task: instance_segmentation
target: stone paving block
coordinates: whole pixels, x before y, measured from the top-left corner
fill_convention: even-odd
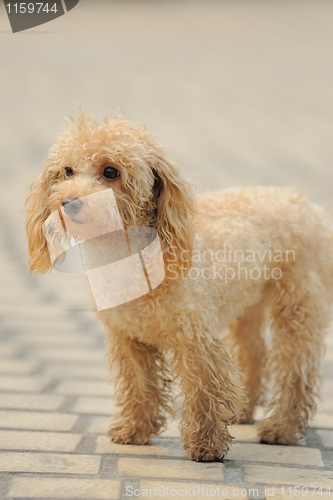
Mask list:
[[[89,414],[94,415],[94,414],[105,415],[110,415],[115,414],[117,409],[115,405],[115,401],[111,398],[98,398],[80,397],[77,401],[73,407],[72,411],[75,413]]]
[[[178,428],[179,423],[180,422],[175,420],[171,422],[168,422],[168,424],[167,428],[161,435],[162,438],[180,438],[180,432]]]
[[[0,454],[0,471],[5,472],[23,472],[46,473],[79,474],[87,474],[91,475],[98,474],[100,467],[101,458],[97,456],[87,455],[54,454],[40,453],[18,453],[4,452]]]
[[[234,443],[231,447],[226,456],[226,459],[231,460],[240,461],[238,462],[246,461],[267,463],[268,462],[280,464],[286,464],[311,467],[325,467],[324,463],[322,459],[320,450],[311,448],[292,446],[275,446],[263,444],[241,443]]]
[[[234,437],[236,441],[255,442],[259,442],[259,439],[256,427],[255,425],[251,425],[245,424],[243,425],[235,425],[229,426],[229,430],[230,434]]]
[[[34,349],[31,353],[31,358],[35,359],[37,358],[49,361],[53,360],[58,361],[62,361],[66,360],[72,362],[83,362],[85,361],[89,363],[92,362],[103,362],[104,354],[103,349],[92,349],[87,347],[87,349],[69,348],[64,349],[56,347],[54,348],[38,348]]]
[[[332,412],[333,408],[333,403],[332,388],[333,378],[329,377],[326,377],[324,386],[322,387],[321,394],[321,399],[318,404],[318,412]]]
[[[88,479],[66,478],[49,478],[15,477],[8,495],[9,498],[29,498],[75,499],[100,500],[119,500],[121,492],[121,482],[116,480],[102,479]]]
[[[255,483],[267,485],[289,485],[312,486],[316,486],[326,488],[333,486],[333,471],[316,470],[307,468],[286,467],[276,466],[254,465],[246,465],[243,466],[243,480],[247,483]]]
[[[2,358],[0,361],[0,373],[15,374],[28,374],[37,368],[38,364],[34,361],[22,359],[10,359]]]
[[[36,412],[14,411],[1,410],[0,413],[0,428],[44,431],[70,431],[77,420],[78,416],[74,415],[56,413]]]
[[[42,377],[24,376],[26,377],[14,376],[8,376],[2,375],[0,378],[0,391],[7,391],[30,392],[38,392],[42,390],[50,381]]]
[[[0,431],[0,450],[16,450],[39,451],[52,451],[73,452],[83,436],[77,434],[63,433],[39,432],[7,431]]]
[[[70,345],[83,346],[90,345],[93,340],[92,336],[85,336],[81,334],[63,334],[60,330],[58,335],[47,333],[49,334],[41,333],[24,333],[20,335],[16,338],[16,342],[19,342],[26,345],[35,345],[42,346],[47,345],[66,346],[66,349]]]
[[[333,430],[333,417],[332,413],[324,412],[320,412],[318,411],[310,424],[311,427],[315,427],[332,428]]]
[[[333,348],[333,335],[328,334],[325,339],[325,342],[327,346]],[[330,350],[328,351],[326,351],[326,353],[324,357],[325,358],[330,355],[332,356],[332,351]],[[331,330],[332,332],[332,327]]]
[[[138,445],[125,445],[113,443],[108,436],[98,436],[96,446],[95,453],[100,454],[123,454],[149,456],[159,456],[174,457],[187,458],[188,456],[180,442],[176,441],[170,442],[164,439],[154,439],[151,445],[146,445],[142,446]]]
[[[206,498],[220,497],[230,499],[248,499],[246,485],[234,485],[212,484],[201,484],[189,482],[174,482],[140,481],[140,498],[154,498],[169,497],[178,500],[185,498],[192,498],[198,500],[202,500]],[[127,496],[134,492],[134,488],[127,486]]]
[[[37,301],[36,298],[35,308],[31,308],[29,315],[27,311],[23,311],[19,308],[19,314],[9,311],[6,308],[3,325],[6,329],[13,330],[13,333],[34,333],[39,332],[47,335],[51,334],[56,335],[61,331],[71,333],[75,332],[77,327],[75,321],[67,320],[62,320],[59,316],[59,309],[57,305],[58,311],[54,310],[52,315],[49,314],[43,315],[43,309]]]
[[[42,308],[35,312],[34,316],[28,318],[20,314],[12,315],[8,314],[4,319],[3,324],[5,328],[20,332],[24,331],[26,333],[33,333],[40,332],[46,335],[54,334],[55,335],[63,335],[70,334],[76,331],[75,321],[62,321],[59,317],[53,320],[47,316],[46,317],[42,315]]]
[[[87,396],[108,396],[112,397],[114,393],[113,387],[106,382],[108,381],[103,382],[85,381],[64,381],[59,383],[54,392],[58,394],[70,395]]]
[[[107,434],[108,431],[111,423],[111,418],[109,417],[94,417],[88,429],[89,434],[90,433],[99,434]]]
[[[28,394],[22,394],[0,393],[0,408],[5,409],[5,408],[12,409],[40,410],[57,410],[63,402],[64,402],[65,398],[61,396],[57,396],[49,394]]]
[[[54,321],[55,322],[59,319],[56,314],[56,311],[54,307],[48,307],[44,305],[41,309],[37,302],[29,300],[29,296],[23,303],[21,303],[19,308],[20,312],[20,318],[25,317],[28,319],[34,316],[47,317],[50,321],[50,322]],[[17,317],[18,305],[16,300],[8,301],[3,309],[6,314],[6,318],[11,317],[9,316]]]
[[[91,423],[88,432],[90,433],[103,434],[107,434],[112,420],[110,417],[95,417]],[[163,438],[180,438],[180,434],[178,429],[179,421],[168,422],[168,428],[158,437]]]
[[[17,352],[17,346],[4,344],[5,343],[0,343],[0,356],[14,356]]]
[[[316,430],[316,433],[319,437],[323,447],[326,448],[333,448],[333,430]]]
[[[106,372],[106,363],[102,361],[101,362],[96,362],[83,365],[77,364],[74,365],[69,362],[65,364],[57,364],[53,363],[47,366],[43,369],[43,373],[47,376],[62,379],[88,379],[92,378],[96,379],[103,379],[103,381],[107,381]]]
[[[327,398],[324,393],[322,396],[322,399],[323,397],[321,405],[318,405],[318,411],[321,412],[321,411],[326,412],[332,414],[333,410],[333,399],[331,398]]]
[[[189,460],[149,459],[134,458],[119,458],[118,465],[118,472],[119,476],[124,477],[151,478],[174,479],[210,480],[219,481],[224,481],[224,464],[216,462],[208,463],[199,463]]]
[[[44,320],[50,322],[47,324],[73,324],[73,321],[65,315],[63,311],[57,311],[55,304],[49,305],[43,304],[42,307],[28,296],[24,302],[20,304],[19,310],[21,314],[17,314],[18,309],[18,305],[13,302],[8,304],[5,309],[6,313],[6,320],[12,320],[14,321],[19,318],[21,321],[26,319],[26,324],[28,324],[32,321],[36,321],[36,317],[38,316]],[[9,274],[15,276],[15,272]],[[33,308],[32,303],[34,306]]]

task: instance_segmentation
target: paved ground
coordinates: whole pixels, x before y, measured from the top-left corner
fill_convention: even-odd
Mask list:
[[[0,127],[0,210],[0,450],[0,498],[78,498],[101,499],[127,498],[136,488],[152,490],[162,485],[170,487],[168,494],[177,498],[193,484],[205,488],[194,491],[196,498],[221,495],[261,498],[272,496],[283,496],[282,486],[322,486],[324,493],[329,486],[333,495],[333,331],[328,336],[322,404],[307,438],[297,446],[279,447],[258,444],[255,426],[240,426],[233,429],[236,441],[224,464],[195,464],[187,459],[180,446],[176,423],[150,447],[113,446],[106,437],[107,424],[114,411],[112,392],[106,381],[102,330],[88,306],[83,277],[56,274],[32,278],[24,264],[26,256],[22,218],[19,213],[30,182],[34,179],[65,115],[81,106],[100,115],[123,108],[126,118],[145,121],[167,147],[171,155],[200,190],[251,184],[292,185],[315,201],[332,205],[333,153],[330,137],[332,124],[332,2],[323,0],[285,1],[126,2],[95,2],[81,0],[79,6],[62,18],[28,33],[11,35],[2,3],[0,7],[1,108]],[[284,496],[298,492],[284,489]]]

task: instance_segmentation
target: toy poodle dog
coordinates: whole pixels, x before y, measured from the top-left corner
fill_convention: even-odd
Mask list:
[[[327,210],[311,203],[294,190],[287,188],[255,187],[207,193],[195,196],[192,186],[180,176],[177,168],[166,156],[164,149],[147,131],[117,117],[99,124],[93,116],[80,112],[63,131],[49,154],[42,172],[32,186],[26,205],[31,272],[44,273],[52,268],[45,235],[45,222],[52,212],[87,195],[112,188],[124,227],[135,226],[151,227],[157,231],[163,253],[165,278],[159,286],[137,299],[96,313],[104,325],[110,371],[115,381],[119,414],[110,429],[109,436],[116,443],[146,444],[166,427],[166,413],[171,412],[172,382],[178,379],[182,396],[180,431],[184,447],[194,461],[212,461],[224,458],[232,441],[228,428],[229,424],[251,420],[256,405],[268,396],[268,413],[258,428],[261,441],[266,443],[287,444],[304,437],[308,421],[315,412],[320,383],[320,364],[324,349],[324,334],[330,322],[333,291],[333,218]],[[79,201],[72,222],[82,225],[84,202]],[[233,344],[231,356],[227,351],[226,341],[220,333],[227,329]],[[266,339],[266,326],[269,326],[270,338]]]

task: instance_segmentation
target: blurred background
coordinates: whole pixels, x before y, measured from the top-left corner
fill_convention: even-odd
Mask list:
[[[89,309],[83,276],[52,273],[45,276],[30,276],[26,261],[27,253],[21,209],[31,183],[40,172],[45,158],[68,114],[75,112],[80,107],[101,117],[123,110],[125,119],[144,123],[166,147],[170,158],[178,164],[184,176],[197,185],[198,191],[250,185],[293,186],[313,201],[332,206],[333,170],[333,145],[332,136],[333,114],[333,4],[331,0],[145,0],[120,1],[80,0],[79,4],[67,14],[49,23],[21,33],[12,34],[3,3],[0,4],[0,158],[1,259],[0,266],[0,363],[11,356],[29,364],[31,377],[50,377],[49,391],[59,392],[58,382],[63,377],[102,377],[103,342],[101,327]],[[329,396],[332,378],[327,378],[321,424],[333,409],[333,403]],[[14,364],[2,382],[3,390],[17,390],[18,380],[10,382],[11,373],[17,377],[20,363]],[[330,333],[325,367],[326,377],[332,377],[333,341]],[[67,411],[75,406],[75,393]]]

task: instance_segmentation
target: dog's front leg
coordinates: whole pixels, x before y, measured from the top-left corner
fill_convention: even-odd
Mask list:
[[[107,337],[110,372],[115,383],[117,404],[121,410],[109,431],[109,436],[114,442],[124,444],[147,444],[153,435],[158,433],[164,428],[166,420],[165,412],[169,410],[168,404],[169,394],[169,382],[167,372],[162,354],[154,346],[149,346],[129,337],[123,332],[117,334],[112,332]]]
[[[223,458],[226,454],[233,438],[229,434],[227,426],[238,419],[246,400],[239,378],[237,366],[233,364],[225,350],[221,340],[214,338],[206,331],[200,331],[199,327],[189,327],[183,332],[177,331],[169,337],[176,375],[180,378],[181,388],[184,399],[182,410],[182,419],[180,427],[184,448],[188,450],[191,458],[197,461],[211,461]]]

